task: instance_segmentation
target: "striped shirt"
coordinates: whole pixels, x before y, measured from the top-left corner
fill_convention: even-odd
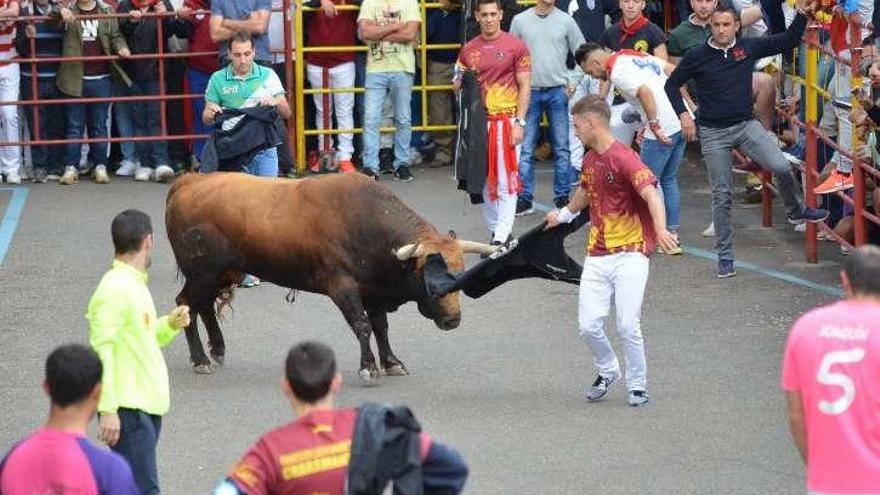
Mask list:
[[[17,56],[15,45],[16,28],[14,22],[0,24],[0,60],[7,61]],[[19,4],[18,0],[0,0],[0,9],[5,9],[12,4]]]
[[[51,26],[44,22],[34,22],[35,34],[34,45],[36,58],[51,57],[60,57],[62,53],[62,32],[60,28]],[[46,62],[37,64],[37,76],[42,79],[53,79],[57,74],[59,62]],[[28,5],[22,8],[21,16],[47,16],[55,2],[51,2],[45,9],[35,4]],[[24,36],[24,27],[18,33],[20,55],[31,58],[30,47],[30,39]],[[33,64],[27,63],[22,63],[21,68],[22,77],[31,77]]]

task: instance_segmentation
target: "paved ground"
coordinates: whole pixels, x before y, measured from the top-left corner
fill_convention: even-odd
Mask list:
[[[715,263],[700,256],[713,249],[711,240],[698,237],[709,218],[707,183],[701,168],[686,164],[682,170],[685,194],[683,239],[690,253],[682,257],[655,256],[643,313],[653,404],[639,411],[626,407],[623,387],[617,386],[603,404],[585,404],[582,390],[594,376],[587,348],[576,332],[576,287],[542,281],[514,281],[479,300],[463,299],[463,325],[443,334],[409,305],[390,317],[392,344],[413,375],[384,379],[379,388],[365,389],[355,384],[359,347],[340,315],[326,298],[303,293],[292,306],[284,301],[285,290],[271,285],[237,292],[234,311],[224,323],[228,345],[227,366],[214,376],[197,376],[190,371],[184,338],[167,349],[174,405],[165,422],[160,448],[162,484],[169,495],[207,493],[259,433],[292,418],[278,388],[285,351],[293,342],[308,338],[323,340],[336,348],[347,385],[340,401],[349,406],[369,399],[410,404],[431,434],[460,448],[472,467],[468,494],[552,493],[665,494],[802,493],[802,468],[789,440],[778,381],[781,354],[788,325],[803,311],[834,298],[839,256],[831,244],[822,245],[820,265],[803,264],[802,238],[787,227],[761,228],[757,206],[736,207],[738,258],[756,265],[723,282],[714,277]],[[86,340],[85,305],[112,255],[108,224],[115,213],[130,206],[150,212],[159,234],[150,284],[160,312],[169,310],[180,285],[162,224],[165,186],[118,180],[108,187],[85,182],[69,190],[54,184],[32,186],[5,262],[0,254],[0,366],[0,450],[42,422],[47,405],[39,389],[45,355],[55,344]],[[441,230],[455,228],[461,237],[485,240],[480,212],[455,191],[448,170],[415,170],[417,180],[409,185],[382,180]],[[551,172],[542,170],[538,199],[549,205]],[[569,237],[572,254],[582,253],[583,233]],[[518,232],[541,221],[538,215],[517,220]],[[0,189],[0,219],[9,204],[12,192]]]

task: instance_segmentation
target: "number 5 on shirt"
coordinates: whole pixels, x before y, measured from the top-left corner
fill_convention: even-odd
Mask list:
[[[819,401],[818,407],[821,412],[828,415],[838,415],[846,412],[854,400],[856,392],[855,385],[850,377],[842,373],[831,372],[831,367],[837,364],[848,364],[860,362],[865,356],[864,348],[854,348],[849,350],[828,352],[823,358],[817,374],[817,381],[824,385],[842,387],[843,395],[835,401]]]

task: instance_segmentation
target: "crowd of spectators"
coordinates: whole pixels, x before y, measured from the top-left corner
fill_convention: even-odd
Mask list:
[[[9,142],[33,140],[91,140],[85,144],[13,146],[0,147],[0,173],[8,184],[20,183],[24,176],[41,183],[57,178],[61,184],[72,184],[89,172],[96,183],[108,183],[111,176],[132,176],[138,181],[166,182],[182,171],[200,166],[204,145],[203,139],[160,139],[161,135],[206,135],[214,130],[211,120],[202,120],[211,74],[230,65],[228,42],[239,31],[252,35],[255,65],[273,69],[288,93],[293,81],[286,81],[282,0],[2,0],[0,16],[23,19],[3,24],[0,42],[0,88],[4,101],[100,98],[71,104],[0,105],[2,139]],[[456,0],[444,0],[423,19],[416,0],[366,0],[310,0],[303,36],[306,46],[366,46],[366,51],[349,50],[310,52],[301,63],[307,87],[333,89],[333,93],[306,96],[306,128],[363,129],[363,134],[332,131],[307,140],[308,168],[312,171],[362,172],[377,178],[386,173],[403,182],[412,180],[414,165],[447,166],[453,162],[456,135],[448,131],[414,132],[414,125],[451,125],[457,122],[457,105],[452,91],[430,91],[426,99],[411,87],[422,83],[417,42],[424,21],[428,44],[457,44],[478,35],[475,17]],[[533,213],[533,160],[542,158],[555,161],[554,204],[565,204],[584,153],[567,111],[584,94],[605,93],[612,108],[612,129],[618,141],[640,148],[647,124],[614,86],[593,78],[575,65],[573,55],[584,42],[595,42],[612,51],[627,49],[647,53],[674,65],[709,38],[711,16],[720,0],[690,0],[688,5],[677,2],[679,25],[664,32],[659,4],[642,0],[541,0],[532,9],[504,0],[502,29],[524,39],[533,57],[532,91],[520,166],[523,188],[517,206],[517,216]],[[801,91],[779,81],[780,72],[789,68],[804,73],[804,44],[795,59],[789,54],[758,60],[752,77],[754,115],[768,133],[777,134],[791,162],[798,163],[804,159],[804,132],[775,115],[777,102],[790,107],[802,99]],[[853,128],[867,139],[874,136],[868,111],[880,72],[874,65],[874,83],[862,89],[865,116],[854,126],[851,120],[849,66],[824,56],[820,64],[821,79],[832,97],[823,101],[821,129],[849,151]],[[820,164],[825,170],[816,192],[822,194],[843,239],[851,239],[851,206],[838,195],[853,195],[852,160],[821,145]],[[795,12],[786,2],[770,2],[772,9],[751,0],[734,0],[731,4],[741,22],[741,36],[763,37],[786,28]],[[451,82],[458,49],[428,49],[425,71],[427,85],[445,85]],[[286,134],[277,151],[279,174],[291,173],[294,155]],[[16,58],[110,55],[114,57],[61,62],[15,63]],[[874,35],[866,28],[861,35],[865,75],[874,59]],[[190,95],[166,100],[103,102],[106,97],[155,97],[162,95]],[[873,0],[861,0],[855,8],[863,20],[873,18]],[[145,56],[162,51],[200,54],[161,61]],[[692,112],[699,107],[692,83],[683,97]],[[749,188],[760,188],[758,175],[748,178]],[[366,87],[364,94],[343,91],[352,87]],[[394,125],[393,139],[379,128]],[[422,122],[422,103],[427,103],[427,122]],[[537,124],[545,117],[550,125],[542,131]],[[823,33],[823,41],[830,49],[834,40]],[[112,145],[99,140],[111,136],[118,139]],[[873,208],[873,180],[867,203]],[[164,63],[164,89],[158,75]],[[714,222],[704,234],[714,234]],[[871,151],[857,152],[870,159]]]

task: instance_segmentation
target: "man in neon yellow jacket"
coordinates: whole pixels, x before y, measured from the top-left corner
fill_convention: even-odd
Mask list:
[[[129,462],[141,495],[156,495],[160,494],[156,458],[156,447],[161,427],[161,418],[170,408],[170,392],[167,368],[161,348],[170,343],[190,321],[188,306],[178,306],[169,315],[158,318],[147,284],[153,249],[153,235],[150,217],[139,210],[125,210],[112,220],[111,232],[115,251],[113,266],[102,278],[90,301],[86,316],[90,323],[90,342],[103,364],[103,393],[98,406],[100,438]]]

